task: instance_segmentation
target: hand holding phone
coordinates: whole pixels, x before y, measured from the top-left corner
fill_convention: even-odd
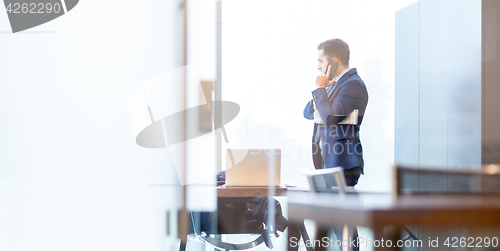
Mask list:
[[[333,78],[334,80],[335,73],[337,69],[338,63],[337,61],[332,60],[328,60],[328,63],[325,70],[324,70],[323,74],[318,75],[316,79],[316,86],[319,87],[326,87],[334,83]],[[331,69],[328,71],[329,67]],[[328,77],[327,75],[328,73]]]
[[[327,65],[324,73],[326,74],[328,70],[328,66],[331,66],[329,78],[329,81],[332,81],[334,79],[336,70],[338,65],[338,62],[333,60],[328,60],[328,64]]]

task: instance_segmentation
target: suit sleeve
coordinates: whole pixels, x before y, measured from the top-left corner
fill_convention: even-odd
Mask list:
[[[314,109],[313,100],[312,100],[308,102],[308,103],[304,109],[303,113],[305,118],[310,120],[314,119]]]
[[[357,105],[359,102],[360,96],[362,93],[360,89],[361,84],[357,81],[350,81],[352,82],[346,83],[342,86],[338,95],[333,102],[329,101],[327,92],[325,88],[319,88],[313,91],[313,98],[316,102],[316,105],[323,120],[328,127],[338,125],[339,121],[340,122],[355,109],[358,109]]]

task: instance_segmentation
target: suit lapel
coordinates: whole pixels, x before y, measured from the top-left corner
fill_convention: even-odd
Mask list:
[[[351,76],[358,72],[357,71],[356,68],[352,68],[352,69],[345,73],[339,80],[339,81],[334,84],[333,89],[328,97],[330,100],[333,95],[334,97],[334,93],[338,92],[338,89],[341,84]]]

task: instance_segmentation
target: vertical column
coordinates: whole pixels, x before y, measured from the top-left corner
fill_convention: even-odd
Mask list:
[[[449,30],[450,25],[448,17],[451,11],[446,0],[420,0],[420,7],[420,78],[419,95],[420,109],[419,114],[420,118],[419,125],[419,160],[420,168],[447,168],[447,142],[448,124],[447,115],[448,109],[447,100],[449,76],[452,66],[448,64],[447,56],[454,51],[449,48]]]
[[[500,85],[498,84],[500,80],[500,1],[494,0],[483,0],[482,12],[482,29],[483,49],[482,53],[483,65],[483,120],[483,141],[482,164],[500,163],[500,133],[498,133],[500,126],[500,99],[497,98],[500,94]]]
[[[182,153],[182,172],[180,180],[181,186],[181,196],[182,202],[178,219],[178,232],[181,243],[181,247],[186,245],[187,241],[188,227],[187,198],[187,188],[186,184],[187,178],[187,148],[185,143],[183,143]],[[181,36],[181,65],[186,67],[187,63],[187,15],[187,0],[183,0],[180,2],[181,12],[180,16]],[[187,118],[186,114],[187,104],[187,68],[183,67],[183,75],[182,79],[183,83],[182,98],[183,105],[182,120],[182,136],[183,142],[187,141]]]
[[[216,34],[217,32],[216,38],[217,42],[216,43],[217,50],[216,59],[217,60],[216,67],[216,79],[214,87],[214,104],[213,108],[214,124],[214,130],[216,137],[216,144],[215,148],[216,152],[216,170],[221,172],[222,168],[222,128],[222,109],[221,104],[222,98],[221,96],[222,92],[221,88],[222,76],[222,53],[221,49],[222,33],[222,0],[218,0],[216,3]],[[219,131],[215,129],[221,128]]]
[[[479,168],[481,155],[481,53],[481,2],[472,0],[420,0],[420,7],[420,137],[419,146],[421,167],[442,168]],[[467,12],[467,19],[463,14]]]
[[[447,80],[447,101],[448,113],[447,122],[448,126],[447,141],[448,168],[480,169],[481,161],[481,46],[481,1],[471,0],[447,0],[446,5],[449,9],[447,33],[447,54],[444,63],[448,65]],[[465,13],[468,18],[463,18]]]
[[[418,167],[418,146],[419,124],[419,3],[417,2],[397,12],[396,11],[395,44],[395,143],[395,164],[413,167]]]

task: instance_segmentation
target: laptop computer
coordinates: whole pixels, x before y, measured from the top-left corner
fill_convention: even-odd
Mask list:
[[[280,186],[281,166],[281,149],[227,149],[226,154],[226,187],[233,186]],[[274,174],[274,177],[271,181],[270,179]]]

